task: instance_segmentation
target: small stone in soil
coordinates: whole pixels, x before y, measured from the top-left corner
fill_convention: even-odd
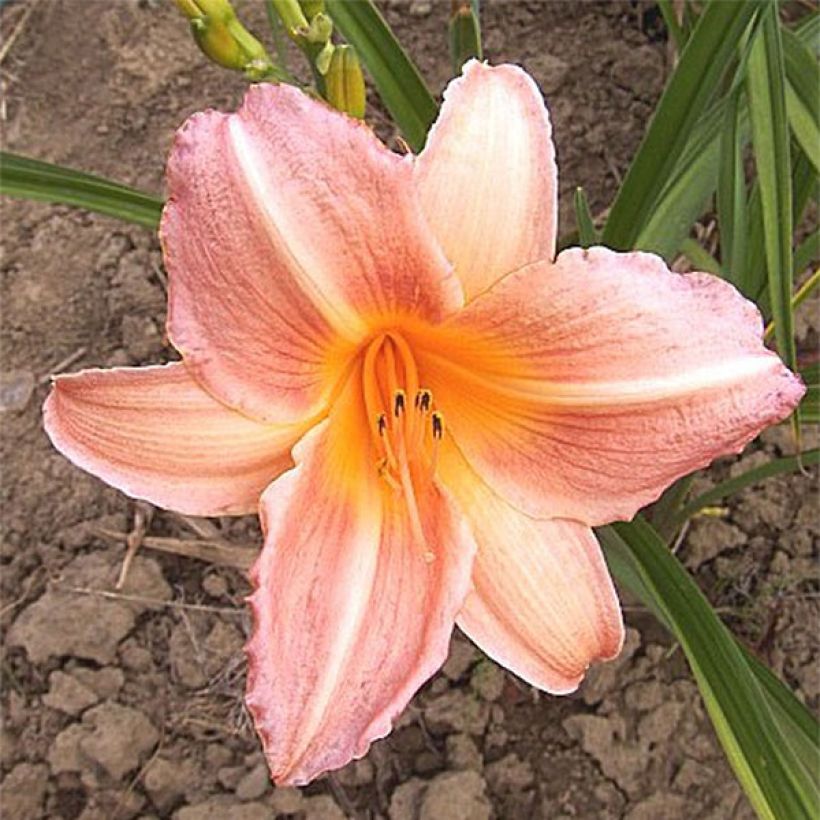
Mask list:
[[[224,577],[216,573],[211,573],[204,578],[202,582],[202,587],[204,592],[211,597],[216,598],[220,598],[228,594],[228,583]]]
[[[196,770],[194,765],[187,759],[180,760],[163,757],[157,757],[149,765],[143,776],[142,782],[145,789],[155,806],[162,812],[166,812],[181,800],[183,796],[196,778]]]
[[[32,373],[28,371],[6,371],[0,373],[0,413],[11,412],[20,412],[28,405],[35,387],[35,379]]]
[[[256,766],[239,781],[235,789],[235,793],[238,798],[243,801],[248,801],[255,800],[263,796],[269,789],[271,785],[267,764],[262,763]]]
[[[479,774],[473,771],[443,773],[430,782],[423,796],[418,820],[489,820],[491,813],[491,807],[485,793],[485,785]]]
[[[470,686],[484,701],[493,702],[499,699],[503,691],[506,679],[504,671],[496,664],[489,660],[482,660],[474,669],[470,679]]]
[[[173,814],[173,820],[272,820],[275,816],[274,811],[268,806],[260,802],[252,803],[238,803],[234,797],[228,796],[217,796],[204,802],[182,808]]]
[[[339,771],[337,775],[337,779],[342,785],[354,788],[372,783],[375,776],[375,768],[373,762],[367,758],[353,761]]]
[[[22,612],[14,622],[8,634],[8,643],[13,646],[22,646],[33,663],[40,663],[52,657],[73,656],[102,663],[111,663],[116,656],[117,645],[133,628],[135,617],[129,608],[120,603],[78,594],[72,595],[55,590],[47,592]],[[57,611],[61,617],[55,619]]]
[[[99,696],[74,677],[61,671],[54,671],[49,678],[49,690],[43,697],[43,703],[50,708],[58,710],[70,715],[76,715],[99,701]]]
[[[456,634],[453,637],[450,643],[448,658],[441,670],[446,678],[454,682],[460,679],[478,659],[479,655],[474,646],[465,639]]]
[[[474,696],[462,690],[454,689],[436,698],[428,703],[424,710],[425,719],[429,730],[440,735],[452,732],[465,732],[475,735],[482,735],[488,723],[490,709],[488,704],[480,701]]]
[[[83,723],[91,727],[91,732],[79,742],[83,753],[94,760],[115,779],[119,780],[127,773],[137,767],[145,755],[154,748],[159,738],[157,730],[144,714],[136,709],[111,702],[106,702],[88,711],[84,717]]]
[[[529,762],[521,760],[516,753],[511,753],[503,758],[487,766],[485,773],[487,781],[492,791],[498,794],[505,794],[509,793],[516,794],[532,786],[536,777]]]
[[[481,754],[474,740],[468,734],[455,734],[447,736],[446,743],[447,764],[450,769],[459,770],[469,770],[481,771],[483,763]]]
[[[346,820],[344,812],[340,809],[329,795],[321,795],[309,798],[304,801],[303,806],[304,816],[305,820]]]
[[[398,785],[392,793],[389,806],[389,820],[417,820],[421,798],[427,786],[425,781],[414,777]]]
[[[6,776],[0,786],[0,804],[3,816],[13,820],[37,820],[42,817],[41,808],[45,793],[48,780],[48,768],[44,765],[24,762],[17,765]]]

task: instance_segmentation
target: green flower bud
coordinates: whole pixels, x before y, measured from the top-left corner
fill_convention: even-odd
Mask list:
[[[239,21],[231,4],[226,0],[175,0],[177,6],[189,20],[193,36],[200,49],[214,62],[223,67],[235,70],[245,71],[251,79],[258,79],[265,75],[271,67],[271,62],[264,47]]]
[[[340,45],[335,47],[325,78],[327,100],[335,108],[360,119],[364,117],[366,102],[365,84],[363,75],[355,48],[350,45]]]

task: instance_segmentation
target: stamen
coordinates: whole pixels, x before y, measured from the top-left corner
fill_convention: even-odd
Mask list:
[[[432,400],[432,394],[430,390],[426,389],[422,389],[417,392],[415,399],[415,406],[420,412],[424,413],[429,412]]]
[[[394,414],[397,419],[404,413],[406,404],[406,397],[403,390],[396,390],[394,396]]]

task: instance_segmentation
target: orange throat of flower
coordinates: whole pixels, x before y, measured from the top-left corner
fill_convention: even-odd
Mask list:
[[[432,391],[420,385],[419,372],[411,349],[402,335],[392,330],[375,335],[365,349],[361,368],[362,392],[368,428],[374,451],[377,455],[375,467],[379,477],[395,494],[403,497],[413,527],[420,541],[424,542],[416,494],[423,487],[428,486],[436,472],[439,448],[444,432],[443,414],[436,410]],[[432,560],[432,552],[424,556]]]

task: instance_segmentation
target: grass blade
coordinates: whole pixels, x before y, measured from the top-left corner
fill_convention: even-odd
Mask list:
[[[703,117],[692,137],[673,175],[661,194],[653,210],[636,241],[636,247],[657,253],[669,261],[678,253],[682,242],[689,235],[692,225],[703,212],[716,188],[720,157],[720,134],[727,104],[724,100]]]
[[[658,0],[658,6],[661,12],[666,28],[674,43],[676,49],[679,53],[686,44],[687,36],[678,20],[672,1],[673,0]]]
[[[771,318],[771,309],[768,288],[767,265],[760,184],[757,180],[752,187],[747,206],[748,222],[748,244],[745,257],[746,264],[734,282],[741,292],[757,304],[766,319]],[[794,222],[799,223],[808,203],[817,192],[817,176],[808,160],[797,145],[792,154],[791,178],[792,182],[792,211]]]
[[[807,391],[800,403],[798,410],[803,422],[811,424],[820,424],[820,362],[814,362],[801,369],[800,374],[807,387]],[[802,458],[805,464],[805,453]]]
[[[717,209],[720,232],[720,247],[722,268],[726,273],[744,266],[743,258],[747,240],[746,207],[746,187],[743,157],[744,143],[740,120],[740,88],[728,98],[720,139],[720,161],[717,192]]]
[[[730,3],[714,0],[706,8],[685,47],[677,67],[670,79],[656,109],[655,114],[612,207],[602,240],[605,245],[618,249],[628,249],[634,246],[643,228],[648,222],[659,196],[674,172],[677,163],[701,115],[705,110],[727,68],[736,56],[739,43],[757,14],[761,4],[758,0]]]
[[[687,572],[648,523],[641,518],[597,531],[613,573],[649,606],[670,629],[683,648],[719,738],[741,784],[761,818],[814,818],[820,811],[820,795],[812,773],[820,759],[816,725],[810,715],[788,694],[771,692],[784,685],[757,668],[720,620]]]
[[[6,152],[0,152],[0,193],[15,197],[72,205],[151,228],[157,227],[161,213],[163,202],[160,198],[103,178],[65,167]]]
[[[815,260],[820,259],[820,229],[810,234],[794,252],[794,274],[798,275],[808,268]],[[797,303],[793,301],[793,307],[797,307]],[[812,278],[816,276],[816,271]],[[799,292],[803,290],[802,286]]]
[[[578,229],[579,245],[584,248],[588,248],[598,243],[599,239],[597,230],[595,228],[593,218],[589,206],[588,201],[583,188],[577,186],[574,196],[574,207]]]
[[[775,324],[778,351],[792,370],[796,369],[796,354],[791,303],[792,288],[792,189],[790,145],[786,114],[785,89],[785,72],[776,3],[771,4],[763,13],[759,32],[751,48],[747,76],[753,145],[759,183],[765,254],[768,276],[768,292]]]
[[[745,488],[758,484],[773,476],[797,472],[803,467],[820,463],[820,449],[812,449],[804,452],[799,456],[777,458],[718,484],[690,501],[671,518],[675,529],[703,508],[718,504]],[[801,374],[805,381],[807,375]]]
[[[800,286],[793,296],[791,302],[793,312],[798,308],[803,301],[809,296],[820,281],[820,269],[818,269]],[[775,331],[775,322],[770,322],[767,326],[764,333],[764,340],[770,339]],[[815,252],[820,242],[820,234],[816,233],[806,241],[814,241],[814,247],[809,248],[810,251]],[[795,253],[795,272],[797,273],[803,269],[797,265],[798,257]]]
[[[483,55],[478,7],[478,2],[472,3],[468,0],[455,7],[448,25],[448,35],[452,69],[454,74],[459,74],[464,63],[473,58],[482,59]]]
[[[813,166],[816,173],[820,173],[820,97],[817,92],[820,87],[820,67],[808,47],[804,45],[796,35],[784,27],[781,32],[787,81],[786,90],[786,106],[789,125],[796,140]]]
[[[720,276],[722,272],[721,266],[713,256],[698,243],[695,239],[687,238],[681,243],[680,250],[689,260],[695,270],[711,273],[715,275]]]
[[[417,153],[423,147],[427,133],[437,113],[437,105],[416,68],[401,47],[388,25],[371,0],[326,0],[326,7],[335,25],[347,41],[355,46],[362,61],[369,72],[384,103],[412,150]]]

